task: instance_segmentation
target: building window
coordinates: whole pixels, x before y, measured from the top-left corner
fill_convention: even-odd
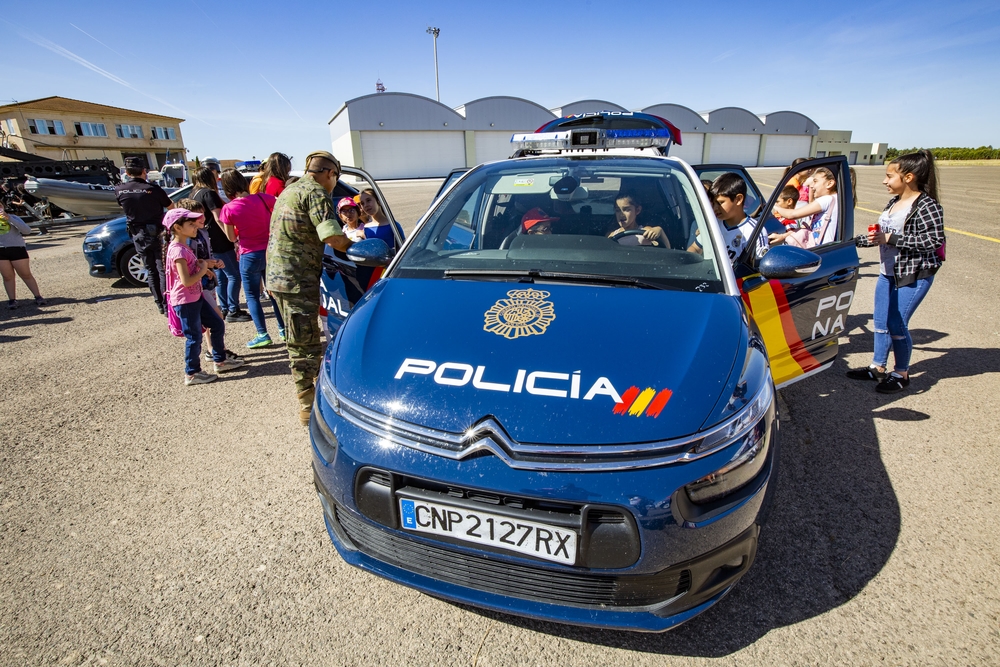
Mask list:
[[[108,137],[105,125],[102,123],[76,122],[75,127],[77,136],[98,137]]]
[[[156,127],[151,127],[152,138],[164,140],[176,140],[175,130],[171,127]]]
[[[56,120],[34,119],[28,119],[29,130],[33,134],[42,134],[65,135],[64,127],[62,121]]]
[[[116,124],[115,126],[117,138],[143,139],[143,134],[142,127],[137,125]]]
[[[826,157],[826,151],[817,151],[816,154],[816,158],[822,158]]]

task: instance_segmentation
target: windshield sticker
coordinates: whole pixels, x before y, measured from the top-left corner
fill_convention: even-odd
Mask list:
[[[652,387],[641,390],[636,386],[631,387],[621,396],[608,377],[598,377],[591,383],[583,384],[583,371],[564,372],[518,369],[513,376],[490,372],[488,380],[483,377],[487,375],[487,367],[458,362],[446,362],[440,363],[430,360],[405,358],[394,376],[397,381],[407,376],[431,376],[435,383],[442,386],[461,387],[471,384],[474,389],[507,393],[521,393],[558,398],[581,399],[589,402],[599,396],[607,396],[613,403],[613,414],[635,416],[659,417],[672,396],[671,389],[656,390]],[[581,391],[589,386],[586,392]]]
[[[534,177],[521,177],[519,178],[515,178],[513,182],[514,186],[530,187],[534,185]]]
[[[553,303],[543,300],[551,295],[549,291],[527,289],[525,290],[512,290],[507,293],[508,299],[499,299],[485,314],[484,330],[509,339],[514,339],[524,336],[544,334],[547,328],[555,318]]]

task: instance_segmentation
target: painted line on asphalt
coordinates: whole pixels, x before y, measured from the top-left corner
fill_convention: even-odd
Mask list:
[[[992,242],[1000,243],[1000,239],[953,228],[945,227],[945,230],[950,233],[954,233]],[[880,216],[883,211],[875,210],[858,206],[856,209],[872,213]],[[777,186],[758,182],[758,185],[773,189]]]

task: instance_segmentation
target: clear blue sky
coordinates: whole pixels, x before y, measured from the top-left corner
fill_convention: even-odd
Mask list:
[[[1000,145],[1000,3],[955,1],[703,3],[512,0],[494,3],[452,2],[200,2],[181,0],[159,3],[51,1],[26,12],[4,12],[5,55],[0,82],[0,103],[57,95],[186,118],[181,128],[191,156],[249,159],[282,149],[300,161],[310,150],[330,148],[327,122],[345,100],[371,93],[379,77],[388,90],[434,96],[432,39],[425,28],[437,25],[442,102],[453,107],[484,96],[507,95],[526,98],[550,108],[586,98],[606,99],[631,109],[670,101],[699,111],[738,105],[759,114],[788,108],[808,115],[824,129],[851,129],[856,141],[885,141],[894,147]]]

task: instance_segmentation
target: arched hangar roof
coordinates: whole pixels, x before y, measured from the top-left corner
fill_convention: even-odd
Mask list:
[[[681,105],[673,104],[657,104],[640,110],[644,113],[655,115],[667,120],[680,129],[682,133],[687,132],[706,132],[707,122],[701,115],[689,108]]]
[[[447,106],[429,98],[409,93],[386,92],[367,95],[347,101],[331,119],[328,123],[334,123],[346,109],[350,117],[350,129],[358,131],[373,130],[405,130],[452,129],[463,129],[465,118]]]
[[[335,135],[350,131],[407,130],[455,130],[529,132],[557,117],[600,111],[629,111],[623,107],[605,100],[582,100],[551,110],[529,100],[508,96],[494,96],[477,99],[453,109],[430,98],[408,93],[386,92],[362,96],[345,102],[329,121]],[[683,132],[708,132],[715,133],[816,135],[819,127],[812,119],[798,112],[783,110],[759,116],[739,107],[725,107],[701,114],[683,105],[666,103],[649,106],[640,111],[666,118]]]
[[[602,100],[581,100],[550,110],[556,117],[563,117],[583,113],[589,113],[603,111],[628,111],[628,109],[608,101]]]
[[[555,116],[547,109],[538,104],[522,98],[503,96],[494,96],[475,100],[458,107],[455,111],[466,119],[464,129],[479,131],[497,131],[506,130],[523,132],[527,128],[533,129],[554,120]]]
[[[706,131],[711,132],[722,132],[744,134],[764,134],[764,122],[761,118],[747,110],[739,107],[724,107],[709,112]]]
[[[767,133],[782,134],[799,134],[816,135],[819,129],[818,124],[808,117],[800,113],[792,111],[777,111],[765,115],[765,125]]]

